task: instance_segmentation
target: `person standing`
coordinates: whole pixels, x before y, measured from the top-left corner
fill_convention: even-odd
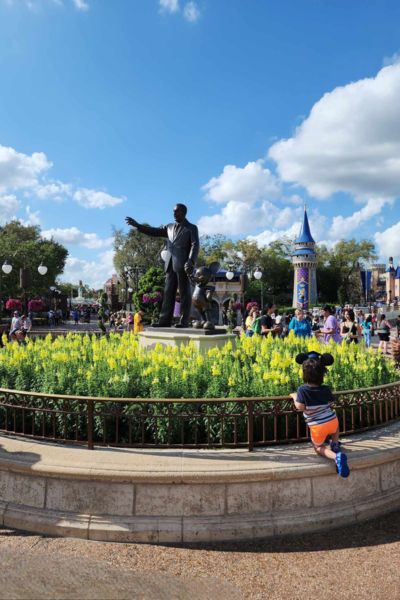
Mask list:
[[[259,315],[259,312],[257,306],[253,306],[245,320],[245,328],[244,326],[245,333],[247,337],[251,337],[254,333],[253,329],[252,328],[254,322]]]
[[[144,314],[145,314],[143,309],[140,309],[135,313],[133,322],[134,324],[133,333],[136,334],[144,330],[143,319]]]
[[[390,324],[387,320],[385,314],[380,315],[377,331],[378,336],[379,340],[379,344],[378,348],[379,348],[385,353],[387,353],[387,347],[390,340]]]
[[[362,323],[361,325],[362,333],[365,343],[366,347],[369,348],[371,344],[372,330],[372,315],[366,315],[366,317]]]
[[[267,335],[272,334],[274,338],[276,334],[281,333],[282,329],[279,325],[276,325],[273,315],[276,308],[274,304],[270,302],[267,305],[266,309],[264,309],[260,324],[261,324],[261,331],[262,335]]]
[[[360,326],[353,310],[349,308],[345,310],[344,316],[344,320],[341,325],[341,337],[348,343],[358,343],[358,337],[360,329]]]
[[[184,328],[189,326],[189,319],[192,305],[190,276],[196,263],[199,250],[199,237],[197,227],[186,219],[187,207],[183,204],[177,204],[173,211],[175,222],[158,228],[140,224],[131,217],[126,217],[126,222],[140,232],[150,236],[167,238],[165,265],[166,278],[163,301],[157,326],[169,328],[172,324],[176,293],[179,287],[181,302],[181,313],[180,320],[174,327]]]
[[[337,343],[341,343],[342,339],[340,334],[340,330],[338,322],[336,318],[333,314],[332,306],[326,304],[323,308],[323,314],[325,321],[322,329],[320,329],[319,334],[316,331],[315,335],[323,335],[324,341],[327,344],[331,339]]]
[[[304,318],[304,313],[302,309],[296,309],[295,315],[291,320],[289,324],[289,330],[293,330],[296,337],[307,337],[311,336],[311,326],[310,321],[306,318]]]
[[[126,328],[128,332],[131,332],[132,330],[133,325],[134,321],[134,318],[131,312],[128,312],[125,320]]]

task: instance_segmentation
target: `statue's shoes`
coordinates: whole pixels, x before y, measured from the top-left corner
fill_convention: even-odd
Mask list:
[[[177,323],[176,325],[175,323],[175,328],[189,328],[189,323]]]

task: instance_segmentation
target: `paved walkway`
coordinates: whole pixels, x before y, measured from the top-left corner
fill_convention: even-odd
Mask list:
[[[0,552],[2,568],[0,572],[0,598],[6,600],[35,600],[39,598],[57,600],[113,599],[124,600],[300,600],[325,597],[337,600],[396,600],[400,598],[400,511],[377,520],[323,533],[269,540],[253,543],[234,543],[216,545],[176,547],[95,542],[21,534],[11,530],[0,530]]]

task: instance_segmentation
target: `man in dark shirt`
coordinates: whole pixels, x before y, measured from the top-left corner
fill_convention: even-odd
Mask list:
[[[276,325],[274,319],[272,315],[277,307],[272,303],[268,303],[266,308],[263,311],[263,315],[260,322],[261,326],[261,331],[262,335],[267,335],[271,333],[274,336],[282,331],[280,325]]]

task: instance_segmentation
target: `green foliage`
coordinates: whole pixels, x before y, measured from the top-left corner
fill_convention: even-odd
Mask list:
[[[203,355],[191,344],[178,347],[164,347],[159,344],[152,350],[141,349],[135,336],[126,332],[121,335],[113,334],[99,338],[87,335],[71,334],[64,337],[29,340],[24,347],[9,343],[4,339],[5,346],[0,355],[0,387],[53,394],[90,396],[108,398],[226,398],[223,430],[220,418],[213,418],[219,407],[201,402],[192,405],[174,404],[174,412],[178,415],[184,413],[184,419],[168,419],[170,407],[162,404],[141,406],[136,403],[118,403],[120,440],[128,434],[128,424],[134,438],[140,440],[142,425],[147,440],[178,443],[185,428],[185,439],[206,439],[208,434],[217,442],[232,429],[234,422],[229,420],[228,414],[242,412],[246,408],[234,400],[239,397],[259,397],[268,400],[268,396],[287,395],[301,383],[301,367],[295,363],[294,357],[301,351],[316,350],[322,352],[327,348],[314,338],[305,339],[297,338],[292,334],[283,339],[254,335],[251,339],[243,336],[233,343],[229,342],[222,348],[212,348]],[[398,374],[394,365],[379,352],[365,349],[364,344],[338,345],[332,344],[327,347],[336,359],[325,380],[335,390],[374,386],[398,380]],[[112,442],[113,430],[112,420],[116,405],[111,401],[99,404],[100,411],[108,412],[107,424],[101,417],[95,417],[95,433],[101,439]],[[74,437],[77,425],[85,435],[85,416],[78,426],[74,414],[57,416],[57,435]],[[53,431],[52,414],[37,415],[38,432],[46,425],[48,431]],[[63,401],[49,400],[49,407],[65,411]],[[68,401],[68,408],[77,412],[82,409],[78,401]],[[236,423],[238,430],[245,425],[245,418]],[[145,413],[143,424],[137,415]],[[31,398],[32,405],[37,405],[37,399]]]
[[[349,302],[354,304],[360,302],[362,292],[360,274],[360,262],[369,262],[376,259],[376,254],[374,244],[367,240],[357,241],[353,239],[339,241],[332,250],[328,250],[325,246],[317,247],[318,262],[317,269],[317,285],[319,293],[319,298],[322,303],[333,298],[341,304]]]
[[[12,272],[6,275],[0,271],[1,283],[1,295],[3,299],[9,297],[21,297],[19,274],[20,268],[26,267],[30,270],[31,282],[26,294],[33,296],[39,296],[47,292],[49,288],[63,271],[68,253],[66,248],[53,240],[46,240],[41,237],[40,227],[36,226],[24,226],[17,220],[0,227],[0,260],[1,264],[7,259],[13,267]],[[40,275],[37,270],[41,262],[48,267],[47,275]]]
[[[149,270],[152,267],[162,267],[162,262],[160,254],[165,241],[145,235],[136,229],[130,228],[129,232],[125,234],[122,230],[114,230],[114,250],[115,248],[114,263],[115,267],[121,278],[126,268],[132,267],[136,267],[144,272]],[[134,279],[130,279],[127,283],[135,289],[137,283]]]
[[[144,294],[150,294],[154,292],[163,292],[164,287],[165,277],[163,270],[159,267],[150,267],[144,275],[139,279],[137,292],[133,293],[133,301],[136,311],[143,307],[145,310],[145,318],[151,319],[155,307],[152,305],[144,306],[142,300]]]

